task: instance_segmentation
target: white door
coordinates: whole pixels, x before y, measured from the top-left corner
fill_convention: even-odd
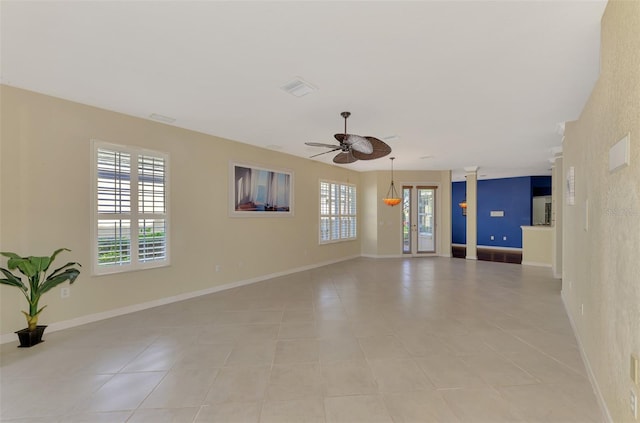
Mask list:
[[[403,185],[402,189],[403,223],[402,227],[403,233],[403,253],[406,254],[416,255],[436,252],[436,232],[435,227],[436,191],[437,187],[433,186],[411,185]]]

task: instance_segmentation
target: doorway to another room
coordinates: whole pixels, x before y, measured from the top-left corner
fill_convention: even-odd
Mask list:
[[[435,212],[436,208],[436,186],[416,185],[403,185],[402,190],[402,224],[403,254],[411,255],[430,254],[434,254],[436,250]]]

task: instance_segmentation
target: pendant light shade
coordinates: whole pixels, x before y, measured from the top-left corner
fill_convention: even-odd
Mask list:
[[[386,205],[393,206],[397,205],[402,201],[398,194],[395,188],[393,177],[393,161],[396,157],[391,157],[391,181],[389,189],[386,195],[383,199],[383,201]]]
[[[467,209],[466,190],[466,182],[465,183],[465,197],[462,202],[458,203],[459,207],[461,208],[462,214],[462,215],[466,217],[467,213]],[[466,176],[465,175],[465,180],[466,180]]]

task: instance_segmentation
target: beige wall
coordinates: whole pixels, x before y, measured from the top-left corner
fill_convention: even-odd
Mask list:
[[[565,181],[563,167],[563,160],[561,156],[557,156],[554,161],[552,172],[552,231],[552,266],[553,276],[559,280],[562,276],[562,251],[563,241],[562,237],[563,225],[563,219],[562,209],[564,202],[564,192]]]
[[[437,186],[436,197],[436,225],[437,229],[436,254],[450,257],[451,249],[451,178],[450,171],[394,171],[394,182],[399,195],[402,195],[402,188],[403,184],[428,185]],[[402,256],[402,210],[401,205],[390,207],[382,202],[382,198],[386,195],[389,188],[391,176],[389,171],[376,172],[377,186],[377,214],[378,218],[377,227],[377,249],[376,256]]]
[[[232,283],[360,255],[361,241],[318,246],[318,182],[320,178],[359,184],[360,174],[350,170],[218,138],[9,87],[1,86],[0,187],[0,251],[14,251],[24,255],[48,255],[57,247],[67,247],[74,251],[62,258],[83,263],[83,272],[71,289],[71,298],[62,300],[57,289],[44,296],[42,303],[49,304],[41,316],[41,322],[46,325]],[[171,247],[172,263],[170,267],[98,277],[91,276],[91,177],[90,139],[143,147],[170,153]],[[291,218],[229,218],[227,208],[228,165],[231,159],[293,170],[295,183],[295,216]],[[3,285],[0,289],[1,313],[0,334],[8,334],[23,327],[25,322],[20,310],[25,308],[25,301],[17,290]],[[215,273],[215,264],[222,265],[221,272]],[[366,203],[360,190],[362,205]]]
[[[361,176],[360,192],[362,195],[361,207],[359,208],[360,214],[360,234],[362,253],[363,255],[372,257],[377,255],[378,246],[377,242],[378,238],[378,202],[381,200],[377,197],[378,187],[378,183],[377,172],[363,172]]]
[[[640,387],[632,383],[629,374],[630,354],[640,355],[640,212],[640,33],[640,1],[613,0],[608,3],[602,23],[601,75],[579,119],[567,124],[563,149],[563,166],[565,174],[571,166],[575,168],[575,205],[563,204],[563,281],[562,294],[595,381],[613,422],[635,422],[630,412],[630,389],[640,395]],[[608,159],[610,147],[627,134],[631,134],[631,165],[613,173],[609,172]]]
[[[552,237],[553,231],[550,226],[522,226],[522,265],[528,265],[552,267]]]

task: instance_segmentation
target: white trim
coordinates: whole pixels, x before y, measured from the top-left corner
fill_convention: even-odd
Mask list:
[[[354,241],[358,240],[358,236],[360,231],[359,226],[358,209],[360,208],[358,194],[359,190],[356,184],[348,182],[342,182],[324,179],[319,179],[317,199],[318,197],[318,245],[325,245],[348,241]],[[339,192],[341,186],[349,187],[355,189],[355,203],[356,205],[355,214],[342,214],[339,210],[337,215],[332,214],[333,206],[331,202],[331,186],[334,184]],[[341,217],[351,218],[355,219],[355,226],[356,234],[352,237],[343,237],[340,221]],[[329,185],[329,214],[322,214],[322,187],[323,183]],[[322,218],[329,218],[329,240],[322,240]],[[339,238],[331,240],[332,232],[331,218],[336,218],[338,223]],[[341,200],[338,191],[338,197],[336,200],[339,205],[338,209],[342,210]],[[350,195],[347,201],[353,200]]]
[[[549,263],[536,262],[526,261],[522,261],[522,265],[534,266],[541,267],[546,267],[550,268],[553,266]]]
[[[97,139],[91,139],[91,209],[91,247],[92,255],[91,272],[92,276],[99,276],[171,266],[171,222],[170,211],[171,207],[170,196],[170,158],[168,153],[161,151],[156,151],[137,146],[117,144]],[[130,158],[130,189],[131,209],[129,213],[122,214],[118,213],[99,215],[97,208],[98,186],[98,153],[99,149],[110,150],[116,152],[129,154]],[[164,189],[165,213],[141,213],[138,209],[138,160],[139,156],[151,156],[155,158],[161,158],[164,162],[164,174],[165,178]],[[128,264],[98,266],[98,221],[102,219],[121,219],[129,221],[130,229],[130,248],[131,260]],[[138,257],[138,221],[145,218],[156,219],[163,218],[165,226],[165,256],[163,260],[153,260],[145,262],[141,262]]]
[[[561,299],[567,315],[575,338],[578,344],[578,348],[590,382],[598,403],[598,405],[606,423],[612,423],[614,422],[609,411],[592,369],[589,361],[586,355],[574,321],[567,305],[567,300],[564,295],[565,291],[561,290]]]
[[[428,187],[434,189],[434,196],[435,206],[433,210],[433,219],[434,227],[433,234],[434,250],[427,253],[402,253],[402,257],[420,257],[426,255],[426,254],[439,255],[439,239],[442,235],[440,232],[441,220],[441,216],[447,215],[441,211],[445,202],[441,200],[443,195],[442,182],[412,182],[400,180],[399,184],[401,193],[402,196],[404,187],[412,188],[412,190],[418,187]],[[403,237],[401,237],[399,246],[401,251],[404,251]],[[413,210],[410,210],[411,218],[413,220]],[[416,249],[418,248],[417,241],[419,240],[416,237]],[[414,249],[412,244],[409,249]],[[414,242],[412,237],[411,244]],[[402,221],[402,216],[400,218]]]
[[[536,225],[534,226],[521,226],[522,231],[523,230],[532,231],[548,231],[554,228],[550,225]]]
[[[47,326],[47,332],[54,332],[106,319],[136,312],[151,308],[185,300],[226,290],[247,285],[266,280],[313,269],[361,257],[357,255],[353,255],[310,265],[294,268],[279,272],[269,274],[216,286],[202,290],[184,293],[173,296],[132,305],[112,310],[87,315],[63,321],[53,323]],[[13,333],[0,334],[0,344],[17,341],[17,335]]]
[[[470,260],[478,260],[477,256],[473,256],[467,255],[465,258],[465,259]]]

